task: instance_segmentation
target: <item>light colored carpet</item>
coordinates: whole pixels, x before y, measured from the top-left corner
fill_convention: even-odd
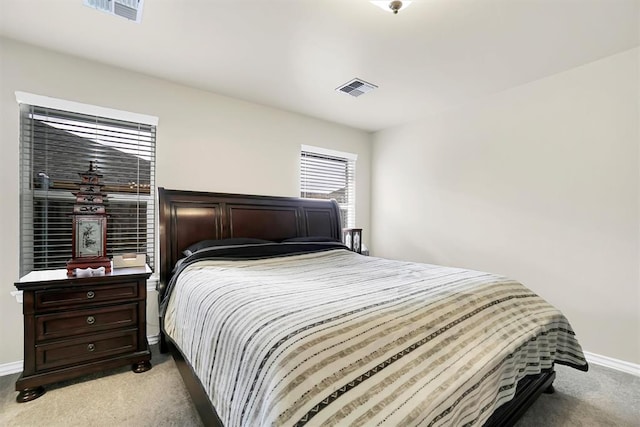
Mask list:
[[[144,373],[137,374],[125,367],[102,374],[92,375],[48,386],[44,395],[34,401],[23,403],[16,403],[15,381],[19,374],[0,377],[0,426],[45,426],[49,427],[76,426],[137,426],[202,426],[199,417],[192,403],[175,364],[170,355],[160,354],[156,346],[152,346],[152,369]]]
[[[534,403],[516,425],[516,427],[602,427],[606,426],[627,427],[640,427],[640,377],[635,376],[592,364],[588,372],[583,372],[564,366],[556,366],[555,393],[550,395],[544,394]]]
[[[160,354],[154,345],[153,350],[153,368],[146,373],[135,374],[126,367],[99,375],[93,375],[47,387],[47,392],[40,398],[28,403],[19,404],[15,402],[14,384],[19,374],[0,377],[0,426],[111,426],[179,426],[189,427],[202,425],[171,357]],[[516,427],[560,427],[577,426],[592,427],[597,426],[640,427],[640,378],[594,365],[587,374],[564,366],[557,366],[556,393],[552,395],[543,394],[518,423]]]

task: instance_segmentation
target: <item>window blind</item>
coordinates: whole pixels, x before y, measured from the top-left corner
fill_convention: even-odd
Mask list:
[[[300,161],[300,195],[304,198],[334,199],[339,203],[342,225],[344,227],[355,227],[355,178],[356,156],[349,153],[338,153],[320,149],[314,150],[306,145],[302,147]]]
[[[90,161],[94,161],[101,175],[102,192],[107,194],[105,206],[108,215],[107,228],[107,256],[129,252],[146,253],[149,266],[154,267],[155,216],[155,147],[156,129],[154,125],[25,104],[21,104],[20,154],[21,240],[21,276],[33,270],[64,268],[71,255],[72,212],[80,178],[78,173],[88,170]]]

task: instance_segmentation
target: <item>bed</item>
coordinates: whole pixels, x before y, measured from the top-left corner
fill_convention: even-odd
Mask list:
[[[505,277],[477,271],[369,257],[352,252],[338,242],[341,238],[340,209],[335,201],[168,190],[159,187],[160,243],[160,282],[158,286],[161,317],[160,350],[171,352],[205,426],[317,425],[513,425],[540,394],[553,392],[554,363],[561,363],[585,371],[589,368],[569,323],[562,314],[520,283]]]

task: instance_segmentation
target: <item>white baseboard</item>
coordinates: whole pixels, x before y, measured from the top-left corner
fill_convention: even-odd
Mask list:
[[[600,365],[605,367],[623,372],[636,376],[640,377],[640,365],[604,356],[584,351],[584,353],[587,360],[590,364]]]
[[[3,376],[12,374],[22,372],[23,368],[23,360],[18,360],[20,361],[6,363],[4,364],[0,364],[0,376]],[[155,335],[149,336],[147,338],[149,345],[153,345],[159,343],[159,334]]]
[[[158,334],[151,336],[147,336],[148,344],[151,345],[157,344],[159,341],[159,334]]]
[[[12,374],[20,372],[23,370],[23,361],[21,360],[19,361],[2,364],[0,364],[0,376],[3,376]]]

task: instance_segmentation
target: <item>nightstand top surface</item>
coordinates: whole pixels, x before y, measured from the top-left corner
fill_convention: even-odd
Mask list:
[[[152,272],[148,265],[143,266],[145,267],[131,267],[114,269],[110,272],[102,276],[97,276],[81,278],[71,277],[67,276],[67,270],[63,269],[47,270],[33,271],[22,277],[20,279],[17,283],[43,282],[46,281],[94,279],[104,277],[115,277],[127,275],[152,274]]]

